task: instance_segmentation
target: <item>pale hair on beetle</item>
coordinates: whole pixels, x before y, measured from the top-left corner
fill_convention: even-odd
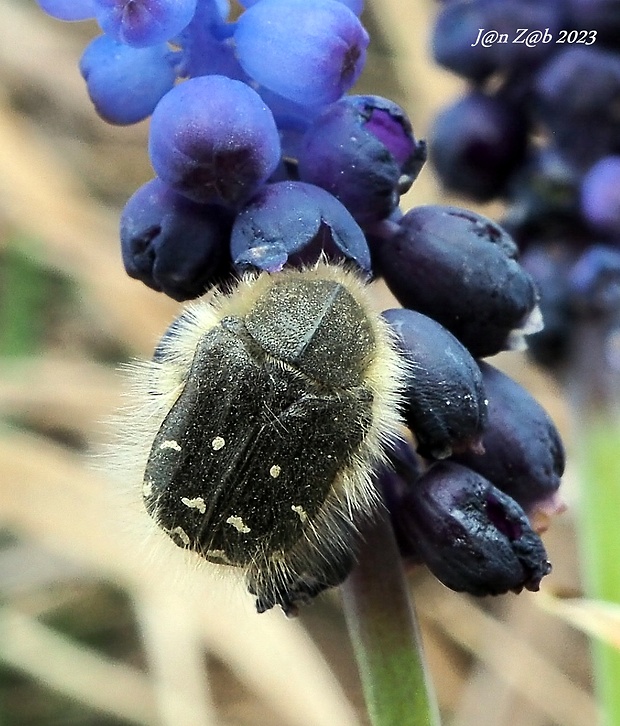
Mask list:
[[[260,612],[279,604],[288,614],[324,589],[341,583],[353,565],[359,525],[373,514],[380,502],[371,477],[376,467],[388,464],[387,450],[403,433],[400,409],[406,368],[389,325],[381,318],[364,280],[355,271],[322,260],[313,267],[245,276],[227,291],[215,290],[188,306],[163,335],[152,360],[128,365],[129,404],[116,420],[117,442],[110,450],[114,470],[134,482],[151,517],[176,545],[208,561],[243,573]]]

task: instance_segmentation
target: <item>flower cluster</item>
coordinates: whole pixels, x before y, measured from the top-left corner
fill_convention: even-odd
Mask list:
[[[353,563],[359,522],[350,520],[351,512],[371,513],[376,504],[367,485],[373,473],[389,507],[403,554],[426,565],[446,586],[480,595],[537,588],[550,567],[534,521],[539,513],[557,508],[557,492],[564,465],[562,445],[549,417],[523,388],[481,359],[522,346],[525,335],[541,329],[536,284],[517,259],[517,247],[507,232],[490,220],[466,209],[431,205],[400,211],[400,196],[412,186],[426,159],[426,144],[415,137],[405,111],[384,97],[349,94],[364,66],[368,35],[360,20],[359,0],[255,0],[233,21],[227,0],[38,0],[47,12],[66,21],[95,17],[104,32],[87,47],[79,65],[97,112],[110,123],[129,124],[150,117],[149,154],[156,177],[135,192],[121,215],[122,258],[129,275],[179,301],[194,299],[244,272],[252,274],[244,299],[234,293],[214,308],[190,308],[170,328],[156,352],[150,387],[158,392],[158,425],[144,480],[146,505],[177,543],[225,565],[265,562],[274,570],[267,586],[253,569],[247,580],[261,611],[278,604],[291,613],[297,603],[345,579]],[[263,472],[250,454],[259,445],[244,421],[260,417],[268,402],[245,375],[269,389],[269,416],[277,422],[298,421],[299,439]],[[374,317],[367,312],[362,282],[382,277],[403,307]],[[258,433],[263,458],[276,452],[264,426]],[[306,441],[323,435],[323,451],[307,453]],[[222,478],[196,488],[205,470]],[[399,439],[391,435],[400,421],[410,432]],[[314,271],[308,279],[289,274],[295,268]],[[175,488],[181,480],[191,493],[180,498]],[[321,271],[326,260],[341,272]],[[253,476],[265,478],[266,485],[250,484]],[[290,523],[278,525],[276,510]],[[343,415],[350,426],[335,426]],[[310,413],[299,419],[302,403]],[[168,414],[159,410],[169,397]],[[494,160],[503,169],[511,160]],[[293,479],[284,464],[298,471]]]
[[[617,108],[620,100],[620,6],[613,0],[577,0],[532,2],[528,0],[452,0],[443,4],[434,27],[433,48],[436,61],[468,81],[466,93],[437,116],[429,143],[432,161],[446,187],[475,201],[504,200],[508,209],[502,225],[509,230],[522,252],[522,263],[540,287],[545,329],[529,339],[530,350],[537,361],[561,377],[576,345],[574,322],[609,320],[611,338],[617,325],[620,222],[620,124]],[[543,29],[535,45],[524,42],[523,29]],[[494,44],[480,42],[481,29],[497,31]]]

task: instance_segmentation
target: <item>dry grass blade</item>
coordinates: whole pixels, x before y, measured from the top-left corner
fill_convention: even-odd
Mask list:
[[[167,592],[161,591],[158,598],[153,592],[149,597],[136,598],[136,609],[149,662],[149,668],[157,700],[161,726],[214,726],[218,723],[208,687],[208,681],[205,666],[205,645],[193,620],[191,604],[177,598],[167,596]]]
[[[465,598],[440,591],[438,585],[429,582],[422,590],[419,605],[420,614],[446,633],[459,644],[493,669],[497,676],[519,692],[555,723],[565,726],[580,726],[597,723],[597,711],[595,702],[591,695],[574,683],[551,662],[512,633],[509,627],[471,603]],[[494,642],[495,648],[485,649],[484,642]]]
[[[536,599],[537,604],[552,615],[561,619],[580,631],[597,638],[615,647],[620,649],[620,606],[616,603],[581,598],[569,599],[562,599],[546,592],[541,592]]]
[[[118,245],[118,214],[89,201],[86,191],[72,172],[27,122],[17,120],[8,108],[0,106],[0,213],[23,234],[45,241],[44,255],[47,262],[82,280],[87,291],[91,294],[102,314],[101,322],[111,335],[116,335],[130,348],[151,351],[155,343],[178,309],[178,304],[136,282],[132,284],[123,272]]]
[[[279,612],[271,611],[260,616],[266,627],[257,628],[252,618],[216,620],[205,606],[199,613],[207,640],[213,649],[221,655],[240,678],[258,692],[280,699],[279,711],[283,713],[286,705],[288,723],[297,726],[360,726],[359,719],[338,683],[324,666],[318,667],[322,659],[315,645],[301,629],[290,629],[290,623],[284,620]]]
[[[0,411],[6,416],[19,416],[51,425],[71,428],[84,434],[94,436],[101,431],[99,423],[108,415],[113,401],[117,400],[121,386],[120,375],[112,368],[103,366],[87,360],[62,358],[50,355],[30,358],[6,359],[0,361]]]
[[[161,560],[152,556],[147,563],[139,555],[143,550],[144,513],[128,508],[121,513],[107,483],[86,468],[78,456],[41,438],[18,433],[0,439],[0,459],[4,474],[0,484],[0,520],[17,534],[36,540],[53,550],[71,554],[94,573],[121,584],[140,597],[161,596],[161,590],[174,586],[187,602],[199,635],[209,647],[233,668],[249,687],[263,697],[287,723],[303,726],[354,726],[359,722],[322,657],[302,627],[276,613],[256,616],[247,600],[232,596],[230,588],[209,574],[208,568],[199,568],[187,573],[186,589],[181,589],[184,578],[173,575],[175,569],[188,568],[181,550]]]
[[[8,664],[35,677],[50,687],[79,700],[90,707],[142,726],[152,726],[157,720],[154,695],[148,677],[126,664],[109,659],[54,632],[47,627],[8,607],[2,607],[0,611],[0,658]]]

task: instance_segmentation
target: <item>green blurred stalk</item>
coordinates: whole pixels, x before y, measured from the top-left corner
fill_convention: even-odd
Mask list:
[[[42,322],[41,318],[46,294],[46,276],[40,265],[28,255],[25,245],[17,242],[9,242],[4,251],[0,260],[0,356],[25,356],[33,354],[40,344]]]
[[[364,541],[357,566],[342,587],[344,611],[359,670],[368,712],[372,726],[440,726],[439,713],[425,664],[419,628],[403,571],[399,553],[387,512],[383,509],[375,521],[363,530]]]
[[[582,578],[587,597],[620,604],[620,359],[615,349],[620,339],[618,321],[603,320],[586,320],[579,333],[569,390],[573,400],[574,428],[580,480],[579,519],[578,525],[582,565]],[[620,722],[620,650],[594,639],[591,644],[595,683],[595,691],[601,714],[601,726],[618,726]]]
[[[584,586],[588,597],[620,604],[620,424],[605,417],[589,417],[586,425],[581,428],[581,464],[580,533],[582,552]],[[602,726],[618,726],[620,722],[620,650],[594,639],[591,645],[592,649],[597,699],[601,707]]]

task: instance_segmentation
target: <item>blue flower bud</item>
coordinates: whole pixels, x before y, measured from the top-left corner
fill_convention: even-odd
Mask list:
[[[585,219],[595,232],[612,235],[616,238],[620,233],[620,196],[618,192],[620,185],[620,155],[608,155],[599,160],[587,171],[581,182],[580,207]]]
[[[337,199],[324,190],[311,184],[284,181],[265,185],[236,217],[231,235],[231,252],[235,264],[241,267],[252,267],[271,272],[280,271],[286,264],[296,266],[316,262],[323,253],[331,260],[344,259],[352,260],[361,270],[370,271],[370,252],[363,233],[351,215]]]
[[[144,47],[164,42],[172,38],[188,24],[196,10],[196,0],[93,0],[96,10],[97,21],[104,32],[120,42],[137,47]]]
[[[94,18],[96,14],[96,0],[80,0],[79,3],[74,0],[37,0],[40,7],[47,13],[53,17],[66,21],[75,21],[86,20]]]
[[[151,121],[149,141],[149,154],[156,173],[167,184],[180,193],[198,202],[227,204],[233,206],[243,203],[265,182],[277,167],[280,160],[280,140],[273,116],[258,94],[245,83],[222,76],[211,75],[192,78],[176,86],[163,97],[156,107]]]
[[[176,79],[175,60],[174,55],[165,43],[142,48],[132,48],[106,35],[101,35],[93,40],[86,48],[80,60],[80,72],[86,82],[89,96],[98,114],[109,123],[123,125],[136,123],[150,116],[157,104],[165,94],[173,88]]]
[[[243,13],[238,20],[234,35],[238,58],[245,71],[260,84],[283,96],[303,105],[319,105],[336,101],[355,83],[364,65],[369,37],[357,16],[345,4],[331,0],[261,0]]]

